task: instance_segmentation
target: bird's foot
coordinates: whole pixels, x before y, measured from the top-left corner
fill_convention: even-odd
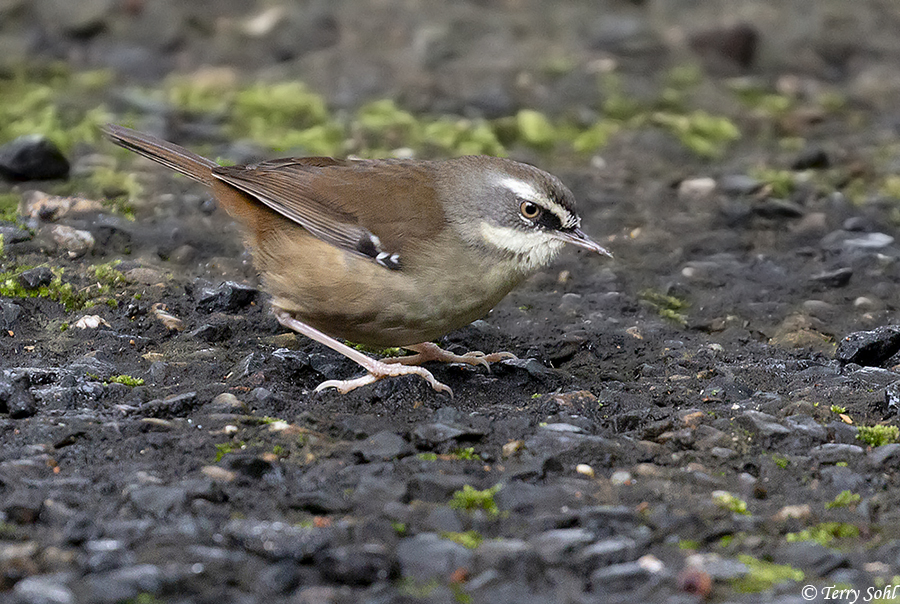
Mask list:
[[[480,351],[472,351],[459,355],[449,352],[430,342],[426,342],[418,345],[407,346],[408,349],[416,352],[416,354],[400,357],[391,357],[382,359],[382,363],[406,365],[418,365],[425,362],[434,361],[453,363],[462,363],[475,366],[483,366],[490,370],[490,363],[498,362],[504,359],[516,359],[516,356],[508,352],[499,352],[487,354]]]
[[[388,377],[396,377],[404,375],[418,375],[428,382],[435,391],[448,393],[452,397],[453,393],[450,387],[437,380],[429,371],[421,367],[385,362],[370,358],[371,363],[361,364],[368,372],[367,374],[350,380],[330,380],[323,382],[316,387],[315,391],[319,392],[328,388],[336,388],[340,393],[345,394],[359,387],[367,385]]]

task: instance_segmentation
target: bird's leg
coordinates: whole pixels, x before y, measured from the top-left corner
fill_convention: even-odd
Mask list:
[[[443,349],[431,342],[426,342],[416,345],[404,346],[404,348],[414,351],[416,354],[400,357],[390,357],[381,360],[387,364],[416,365],[430,361],[437,361],[451,363],[462,363],[475,366],[482,365],[490,370],[490,363],[498,362],[504,359],[516,359],[516,356],[508,352],[501,352],[486,354],[480,351],[472,351],[462,355],[458,355]]]
[[[328,380],[318,385],[314,391],[318,392],[324,389],[333,387],[343,394],[362,386],[373,383],[384,378],[413,374],[418,375],[427,381],[434,390],[446,392],[452,396],[452,390],[447,386],[439,381],[428,371],[421,367],[416,367],[376,360],[346,345],[318,330],[298,320],[282,309],[274,308],[274,314],[281,325],[308,337],[342,354],[366,369],[367,374],[358,378],[347,380]]]

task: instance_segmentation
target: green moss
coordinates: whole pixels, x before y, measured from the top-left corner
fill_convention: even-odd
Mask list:
[[[472,530],[462,532],[457,532],[445,531],[440,533],[441,537],[455,542],[469,549],[475,549],[484,541],[484,537],[479,532]]]
[[[479,491],[469,485],[465,485],[462,490],[454,492],[449,503],[451,508],[471,512],[478,510],[483,510],[491,517],[495,517],[499,515],[499,510],[494,499],[494,495],[500,490],[501,486],[498,484],[491,488]]]
[[[740,138],[740,131],[731,120],[723,116],[715,116],[700,110],[685,114],[680,114],[665,112],[653,113],[652,122],[666,129],[682,142],[687,147],[701,157],[714,158],[721,156],[726,149],[728,144]]]
[[[18,275],[29,267],[20,267],[16,270],[0,273],[0,296],[11,298],[47,298],[59,302],[68,311],[79,309],[84,307],[90,302],[85,292],[77,291],[71,283],[62,281],[63,269],[53,269],[54,276],[49,285],[44,286],[34,289],[27,289],[22,286],[17,279]]]
[[[465,448],[459,448],[455,449],[451,452],[451,456],[461,460],[481,460],[481,457],[475,452],[474,447],[469,447]]]
[[[591,153],[597,151],[606,145],[611,137],[621,130],[621,124],[613,121],[605,120],[601,120],[579,133],[574,139],[572,144],[575,151],[581,153]]]
[[[234,442],[229,442],[216,444],[215,447],[216,453],[214,459],[214,463],[217,463],[223,459],[225,455],[246,448],[246,444],[242,441],[236,441]]]
[[[880,187],[879,191],[882,196],[900,201],[900,175],[890,175],[885,178]]]
[[[713,494],[713,500],[716,505],[722,508],[738,514],[749,515],[746,502],[730,493],[723,491],[715,491]]]
[[[830,411],[833,413],[837,414],[841,414],[846,413],[847,409],[846,407],[840,406],[834,404],[830,406]]]
[[[731,585],[734,590],[743,593],[756,593],[768,590],[781,583],[788,581],[798,582],[803,580],[805,576],[803,572],[788,565],[781,565],[763,561],[746,554],[737,555],[738,560],[748,567],[749,573],[745,576],[731,581]]]
[[[391,521],[391,525],[397,535],[403,537],[407,532],[407,527],[405,523],[397,521]]]
[[[900,438],[900,428],[895,425],[888,425],[881,424],[872,426],[858,426],[857,438],[870,446],[875,447],[881,446],[887,444],[897,443]]]
[[[640,293],[640,298],[648,303],[655,308],[660,316],[681,325],[687,324],[687,316],[682,311],[689,307],[689,303],[676,297],[667,295],[651,290],[645,290]]]
[[[106,381],[109,383],[116,383],[123,384],[127,386],[132,387],[144,385],[145,381],[141,378],[137,378],[127,375],[122,375],[110,376]]]
[[[795,173],[788,170],[780,170],[765,168],[749,170],[750,175],[756,178],[767,185],[770,189],[771,193],[774,197],[783,198],[789,197],[796,187]]]
[[[825,509],[831,509],[843,507],[848,507],[856,504],[861,501],[861,495],[853,493],[849,490],[845,490],[836,496],[834,500],[825,504]]]
[[[21,198],[21,195],[17,193],[5,193],[0,195],[0,220],[10,222],[14,222],[18,216],[18,209]]]
[[[417,458],[426,461],[432,462],[437,461],[438,457],[437,453],[429,452],[424,452],[417,455]]]
[[[678,543],[678,548],[684,550],[699,550],[701,545],[699,541],[695,540],[682,539]]]
[[[93,275],[96,280],[110,285],[118,285],[128,283],[123,273],[115,268],[123,262],[119,259],[115,259],[107,263],[94,265],[90,266],[88,269]]]
[[[786,469],[790,462],[787,457],[776,454],[772,454],[771,458],[773,462],[778,467],[782,469]]]
[[[798,532],[787,533],[785,537],[788,542],[812,541],[824,546],[831,544],[835,539],[854,538],[859,537],[859,531],[858,527],[847,523],[835,522],[824,522]]]
[[[557,139],[556,129],[547,117],[543,114],[537,111],[528,109],[521,109],[516,116],[516,120],[519,138],[522,142],[530,146],[541,149],[549,149]]]

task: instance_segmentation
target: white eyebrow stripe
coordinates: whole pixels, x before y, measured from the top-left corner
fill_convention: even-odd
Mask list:
[[[563,228],[575,228],[579,226],[579,218],[571,212],[555,202],[549,199],[543,194],[531,185],[523,181],[513,177],[505,177],[499,180],[500,185],[505,187],[515,195],[520,198],[537,203],[558,217]]]
[[[499,184],[506,188],[518,197],[530,201],[542,201],[546,198],[531,185],[519,179],[512,177],[504,177],[499,180]]]

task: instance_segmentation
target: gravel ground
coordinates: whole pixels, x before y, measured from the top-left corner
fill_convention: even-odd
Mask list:
[[[64,61],[75,70],[111,67],[116,78],[99,94],[113,113],[213,155],[233,159],[274,154],[226,136],[217,120],[179,113],[145,92],[172,70],[201,75],[204,65],[229,65],[236,77],[301,78],[343,111],[388,96],[410,110],[496,118],[527,108],[597,118],[597,73],[614,68],[628,99],[657,98],[673,65],[699,61],[702,77],[686,100],[689,107],[731,116],[743,135],[713,158],[702,158],[652,121],[624,127],[591,157],[572,159],[518,145],[510,153],[558,173],[578,197],[586,231],[610,246],[613,261],[571,250],[508,297],[487,317],[443,339],[450,349],[509,350],[520,357],[491,369],[439,365],[430,369],[456,393],[452,400],[412,377],[390,380],[343,395],[311,392],[319,381],[358,373],[345,358],[278,327],[235,227],[199,187],[97,142],[84,141],[60,157],[39,147],[37,167],[76,176],[119,161],[144,185],[129,217],[86,199],[77,207],[42,193],[61,181],[25,182],[11,169],[16,149],[0,139],[1,193],[22,196],[18,219],[1,223],[2,269],[22,293],[0,301],[0,600],[17,604],[202,602],[377,603],[834,602],[900,601],[900,444],[894,431],[900,410],[900,245],[897,241],[900,151],[898,8],[891,2],[740,3],[646,2],[297,3],[52,1],[0,1],[0,66]],[[750,83],[769,92],[772,104],[740,105],[730,91]],[[109,303],[78,309],[77,301],[102,293]],[[63,292],[61,301],[39,296],[41,286]]]

